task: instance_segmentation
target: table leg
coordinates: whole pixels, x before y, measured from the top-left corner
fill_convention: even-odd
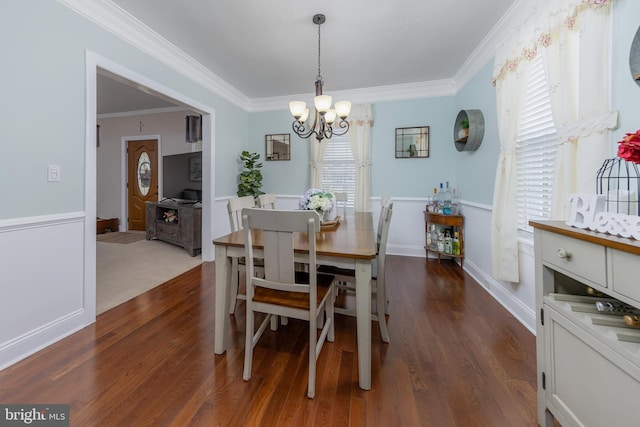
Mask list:
[[[214,336],[214,353],[221,354],[225,352],[227,346],[226,340],[226,336],[230,328],[230,324],[228,312],[228,303],[231,274],[231,264],[230,260],[227,256],[227,250],[226,246],[215,246],[215,313]]]
[[[359,385],[361,389],[367,390],[371,390],[371,260],[356,260],[356,303],[357,325],[358,366],[359,370]]]

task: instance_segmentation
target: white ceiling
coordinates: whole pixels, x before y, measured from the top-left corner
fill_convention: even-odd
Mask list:
[[[317,25],[312,23],[313,14],[320,13],[326,14],[326,23],[321,26],[321,67],[325,92],[359,89],[452,79],[473,52],[517,0],[326,0],[318,3],[298,0],[245,1],[199,0],[111,0],[117,5],[210,70],[249,99],[256,99],[312,93],[317,72]],[[156,109],[167,104],[146,94],[147,100],[136,100],[128,88],[123,94],[121,84],[112,81],[102,82],[98,86],[99,113],[135,110],[147,105]],[[126,102],[139,102],[129,106]]]

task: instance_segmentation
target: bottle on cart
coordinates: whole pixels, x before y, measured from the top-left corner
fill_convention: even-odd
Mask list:
[[[454,232],[454,236],[452,240],[452,254],[455,255],[460,255],[460,243],[457,230]]]
[[[437,250],[440,252],[444,252],[444,234],[441,228],[438,231]]]
[[[444,252],[448,254],[452,254],[452,240],[451,233],[449,229],[445,229],[444,248]]]
[[[451,210],[451,214],[454,215],[459,215],[460,211],[459,206],[459,204],[455,188],[452,189],[451,204],[450,202]]]
[[[436,226],[432,224],[430,227],[431,242],[431,246],[430,248],[435,251],[436,249],[437,251],[438,234],[436,228]]]
[[[442,192],[441,196],[443,208],[443,214],[447,214],[447,215],[451,214],[451,192],[449,188],[449,183],[447,180],[445,189]]]
[[[434,213],[442,214],[442,195],[443,185],[444,184],[440,183],[440,191],[437,191],[436,187],[435,189],[434,187]]]

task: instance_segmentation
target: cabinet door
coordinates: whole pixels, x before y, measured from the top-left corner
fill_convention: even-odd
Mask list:
[[[570,319],[558,313],[550,306],[545,304],[544,311],[549,314],[545,322],[545,335],[546,397],[555,407],[558,413],[571,424],[588,426],[637,425],[639,420],[638,407],[640,392],[640,368],[612,349],[604,342],[586,332]]]

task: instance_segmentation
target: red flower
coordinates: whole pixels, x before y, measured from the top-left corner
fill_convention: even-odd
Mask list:
[[[618,157],[634,163],[640,163],[640,129],[634,133],[626,133],[622,140],[617,143],[619,143],[618,150]]]

